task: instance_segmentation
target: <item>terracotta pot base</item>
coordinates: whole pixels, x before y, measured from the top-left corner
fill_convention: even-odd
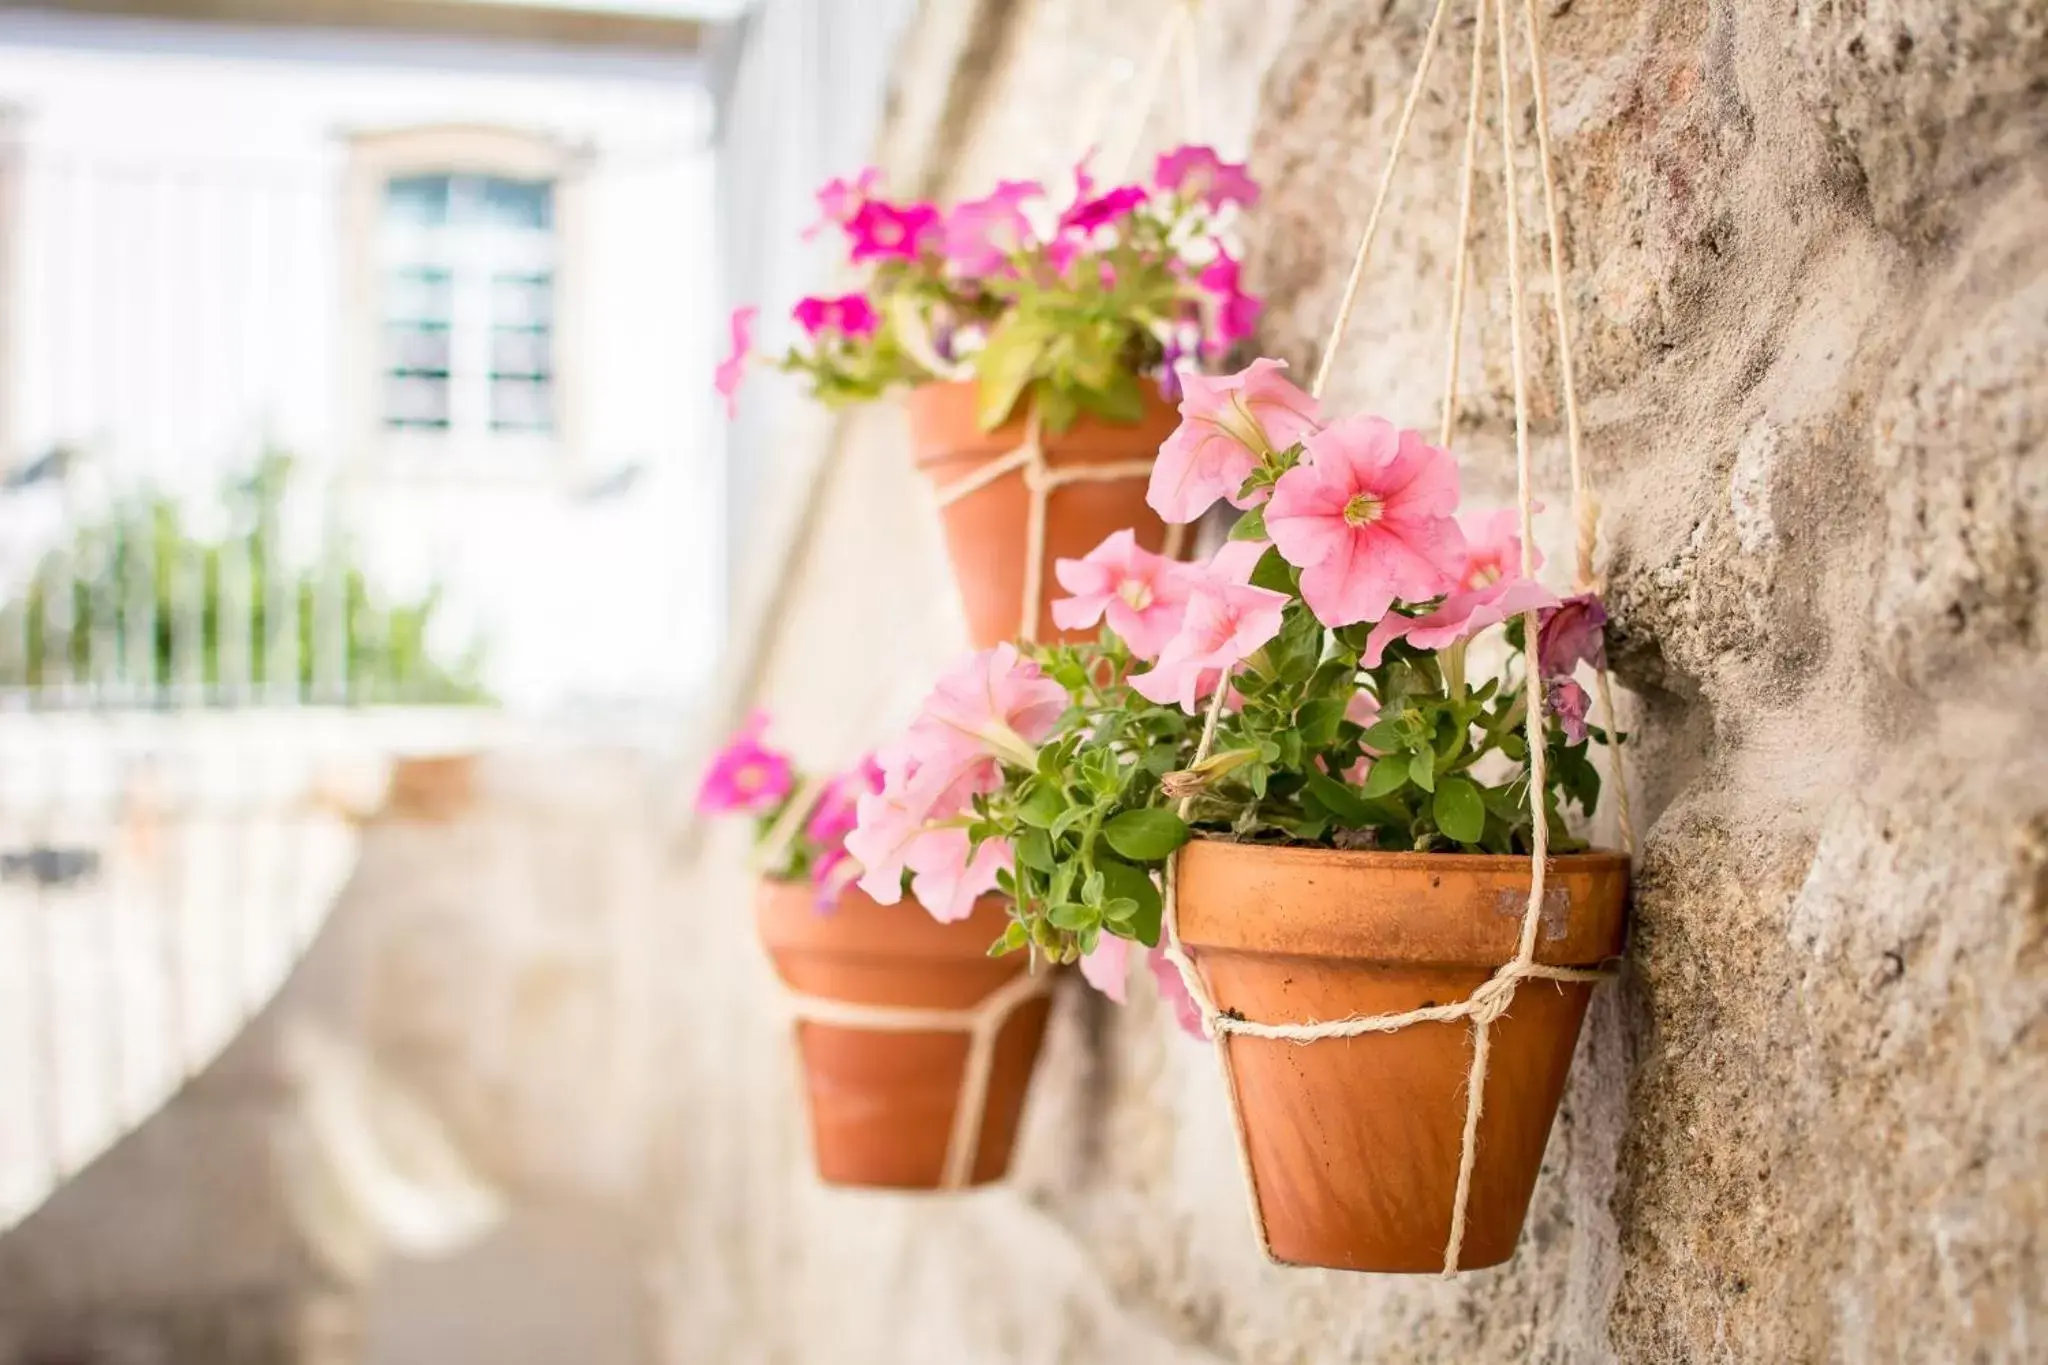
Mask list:
[[[973,646],[979,649],[1019,637],[1022,629],[1030,493],[1021,470],[1005,474],[942,509],[947,546]],[[1093,639],[1095,631],[1061,632],[1051,620],[1049,602],[1060,595],[1052,567],[1059,558],[1081,558],[1115,531],[1130,528],[1141,547],[1159,553],[1167,543],[1168,529],[1145,503],[1146,477],[1066,483],[1047,491],[1045,550],[1040,575],[1038,641]],[[1021,414],[993,431],[982,431],[976,421],[976,385],[966,381],[922,385],[906,398],[916,463],[942,491],[1018,449],[1027,427]],[[1178,424],[1178,413],[1147,383],[1145,414],[1136,425],[1117,425],[1084,416],[1065,431],[1042,439],[1047,464],[1054,469],[1150,460]]]
[[[1393,1013],[1463,1000],[1515,954],[1529,886],[1529,860],[1507,857],[1346,852],[1197,841],[1182,851],[1176,874],[1179,931],[1218,1008],[1264,1023],[1291,1024]],[[1433,1273],[1443,1269],[1461,1153],[1473,1028],[1462,1018],[1351,1038],[1300,1043],[1232,1036],[1227,1044],[1247,1134],[1255,1192],[1272,1254],[1285,1263],[1365,1271]],[[1494,1023],[1460,1269],[1498,1265],[1514,1253],[1590,995],[1590,984],[1526,980],[1507,1014]],[[1536,961],[1559,966],[1595,966],[1623,948],[1628,865],[1619,853],[1551,859]]]
[[[763,881],[756,906],[760,932],[781,981],[799,994],[859,1004],[957,1010],[978,1004],[1028,968],[1022,954],[993,960],[985,952],[1008,923],[1006,899],[986,896],[967,921],[940,925],[912,901],[884,907],[850,886],[834,912],[818,914],[809,885]],[[955,1112],[961,1099],[970,1043],[966,1032],[893,1032],[801,1020],[793,1026],[804,1075],[816,1167],[822,1181],[839,1186],[917,1190],[941,1189]],[[1000,1181],[1006,1174],[1049,1011],[1049,998],[1041,996],[1019,1004],[996,1036],[980,1135],[966,1184]]]

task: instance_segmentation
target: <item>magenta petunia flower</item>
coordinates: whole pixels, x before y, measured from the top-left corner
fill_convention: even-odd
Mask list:
[[[1306,438],[1304,460],[1279,479],[1265,513],[1267,529],[1284,557],[1302,570],[1301,594],[1319,621],[1332,628],[1383,618],[1396,601],[1423,602],[1449,592],[1464,565],[1465,543],[1453,514],[1458,500],[1457,467],[1448,453],[1378,417],[1354,417],[1337,422]]]
[[[1567,740],[1574,744],[1584,742],[1588,738],[1587,717],[1590,704],[1589,696],[1581,685],[1569,677],[1555,677],[1548,680],[1545,693],[1548,709],[1558,720]]]
[[[856,293],[833,298],[812,296],[800,300],[792,310],[792,315],[809,337],[816,338],[822,333],[832,333],[851,338],[870,337],[880,326],[879,316],[865,295]]]
[[[926,246],[936,241],[943,231],[938,209],[924,203],[899,206],[877,199],[867,199],[845,225],[852,242],[849,258],[855,264],[871,261],[916,259]]]
[[[794,781],[793,768],[788,756],[761,743],[769,721],[766,712],[755,711],[739,731],[713,759],[700,785],[695,807],[701,812],[715,814],[738,812],[761,813],[772,809],[790,794]]]
[[[878,168],[870,166],[863,169],[853,179],[835,178],[827,181],[817,192],[816,199],[821,215],[820,220],[803,231],[802,240],[810,241],[829,226],[846,227],[879,185],[881,174]]]
[[[1213,323],[1211,335],[1204,348],[1208,354],[1222,354],[1237,342],[1251,336],[1264,305],[1259,299],[1243,291],[1240,284],[1241,264],[1226,253],[1220,254],[1199,273],[1196,279],[1197,286],[1212,296]]]
[[[1167,522],[1193,522],[1221,497],[1237,505],[1240,487],[1266,454],[1295,444],[1319,428],[1320,414],[1315,401],[1283,377],[1284,362],[1261,357],[1238,374],[1214,377],[1184,372],[1180,424],[1160,448],[1147,491],[1147,503]]]
[[[1599,667],[1606,667],[1604,627],[1608,619],[1604,606],[1594,594],[1581,594],[1564,600],[1541,614],[1538,641],[1539,672],[1546,678],[1567,677],[1583,662]]]
[[[1159,705],[1179,704],[1188,714],[1196,714],[1201,700],[1214,691],[1224,673],[1270,641],[1280,631],[1282,614],[1290,598],[1284,593],[1229,583],[1206,576],[1196,579],[1181,630],[1164,647],[1152,670],[1129,677],[1131,689]]]
[[[1153,180],[1161,188],[1201,202],[1213,212],[1233,203],[1249,207],[1257,202],[1259,191],[1243,164],[1225,162],[1211,147],[1186,145],[1158,157]]]
[[[1147,191],[1137,186],[1122,186],[1110,190],[1099,196],[1079,199],[1061,215],[1058,225],[1061,230],[1087,234],[1126,218],[1149,199]]]
[[[1003,269],[1010,256],[1024,249],[1031,241],[1031,225],[1020,205],[1045,193],[1037,181],[1002,181],[988,196],[959,204],[945,217],[942,250],[948,264],[961,274],[972,277],[993,274]]]
[[[1191,586],[1185,566],[1139,547],[1131,529],[1116,531],[1082,559],[1061,559],[1054,564],[1057,580],[1072,596],[1056,600],[1050,605],[1054,621],[1062,630],[1084,630],[1104,620],[1138,659],[1154,659],[1180,627]]]
[[[1474,636],[1482,630],[1528,612],[1555,606],[1558,600],[1546,587],[1531,579],[1516,577],[1493,582],[1482,588],[1451,593],[1435,611],[1413,618],[1389,611],[1368,633],[1360,661],[1362,668],[1378,667],[1388,645],[1399,638],[1422,650],[1438,650]]]
[[[715,389],[726,401],[728,421],[735,418],[737,411],[737,394],[743,380],[752,345],[752,327],[759,310],[751,305],[735,309],[730,318],[731,353],[717,366],[715,373]]]

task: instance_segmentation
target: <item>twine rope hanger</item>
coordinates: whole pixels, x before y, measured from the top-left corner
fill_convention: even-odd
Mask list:
[[[1534,958],[1546,889],[1549,837],[1541,803],[1546,788],[1545,703],[1537,660],[1539,621],[1534,611],[1523,614],[1532,840],[1530,887],[1515,955],[1464,1000],[1397,1013],[1297,1024],[1274,1024],[1220,1012],[1179,937],[1175,861],[1168,862],[1163,880],[1165,954],[1179,972],[1211,1035],[1230,1102],[1239,1162],[1260,1247],[1269,1260],[1275,1259],[1261,1207],[1229,1041],[1232,1035],[1301,1044],[1396,1031],[1419,1024],[1470,1020],[1472,1041],[1459,1165],[1445,1248],[1443,1275],[1457,1272],[1464,1241],[1489,1062],[1492,1025],[1507,1012],[1522,982],[1533,979],[1592,984],[1610,973],[1538,963]],[[1496,29],[1503,222],[1507,251],[1518,504],[1523,574],[1535,577],[1534,503],[1522,321],[1523,299],[1512,116],[1514,105],[1506,0],[1477,0],[1461,191],[1459,236],[1448,325],[1443,441],[1447,446],[1455,424],[1457,370],[1471,224],[1472,196],[1483,107],[1482,88],[1490,2]],[[1541,37],[1533,0],[1522,0],[1525,36],[1538,102],[1539,151],[1545,187],[1555,319],[1558,326],[1576,521],[1577,577],[1582,590],[1593,583],[1592,554],[1597,539],[1598,509],[1580,454],[1574,370],[1570,362],[1554,173],[1547,130]],[[1437,1],[1373,204],[1311,392],[1321,396],[1356,302],[1369,254],[1449,2]],[[1218,682],[1196,750],[1196,763],[1208,758],[1229,690],[1226,676]],[[1618,786],[1624,786],[1612,724],[1611,695],[1604,666],[1600,670],[1601,701]],[[1622,835],[1631,856],[1635,842],[1622,795]],[[1179,804],[1184,820],[1193,806],[1192,795]]]
[[[780,993],[790,1022],[864,1031],[913,1034],[958,1033],[967,1035],[968,1045],[938,1188],[953,1191],[968,1185],[979,1157],[998,1039],[1015,1011],[1053,990],[1054,974],[1037,970],[1022,972],[970,1007],[948,1008],[879,1005],[810,995],[785,985]],[[1043,580],[1047,510],[1050,493],[1065,485],[1150,477],[1152,459],[1060,468],[1047,463],[1035,406],[1028,415],[1021,445],[937,493],[941,509],[1019,471],[1029,494],[1021,635],[1028,643],[1037,640]],[[1181,74],[1184,113],[1191,121],[1196,97],[1192,23],[1200,0],[1182,0],[1148,64],[1144,98],[1134,103],[1140,111],[1149,111],[1175,49],[1185,43]],[[798,833],[833,779],[820,772],[807,779],[771,827],[752,860],[757,871],[783,863]],[[1163,552],[1179,559],[1186,528],[1171,525]],[[1135,138],[1121,159],[1120,174],[1135,151]]]

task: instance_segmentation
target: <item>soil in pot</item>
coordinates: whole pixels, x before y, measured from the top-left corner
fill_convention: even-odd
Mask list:
[[[1021,469],[1006,474],[942,508],[947,547],[974,648],[984,648],[1018,637],[1022,630],[1030,492]],[[1082,557],[1115,531],[1131,528],[1139,545],[1158,553],[1166,544],[1167,528],[1145,503],[1147,476],[1136,474],[1126,479],[1069,482],[1047,490],[1045,545],[1039,592],[1038,640],[1093,638],[1094,631],[1061,633],[1050,618],[1049,601],[1061,595],[1052,568],[1057,559]],[[1021,413],[994,431],[981,431],[976,420],[976,385],[971,381],[925,384],[906,399],[917,464],[942,491],[1013,452],[1023,443],[1027,424]],[[1118,425],[1085,415],[1063,432],[1041,438],[1047,463],[1053,470],[1149,461],[1179,421],[1176,409],[1147,382],[1144,415],[1136,425]]]
[[[763,881],[757,901],[758,927],[778,975],[787,986],[805,995],[864,1004],[949,1009],[972,1007],[1028,969],[1025,954],[990,959],[986,950],[1008,924],[1006,898],[984,897],[968,920],[941,925],[910,900],[884,907],[850,886],[832,912],[818,913],[809,884]],[[804,1075],[817,1170],[827,1184],[904,1189],[940,1188],[954,1115],[961,1098],[970,1039],[965,1032],[892,1032],[801,1021],[794,1025]],[[992,1183],[1006,1174],[1049,1011],[1049,998],[1042,996],[1019,1004],[997,1035],[979,1143],[971,1165],[970,1184]]]
[[[1175,874],[1180,934],[1218,1007],[1264,1023],[1297,1024],[1398,1012],[1465,999],[1516,952],[1532,869],[1524,858],[1319,850],[1199,840],[1183,849]],[[1442,1270],[1460,1161],[1472,1043],[1469,1019],[1304,1044],[1233,1036],[1227,1043],[1248,1138],[1255,1190],[1274,1257],[1286,1263],[1368,1271],[1435,1272]],[[1497,1265],[1514,1253],[1589,999],[1591,984],[1528,980],[1494,1026],[1460,1269]],[[1617,853],[1552,858],[1537,945],[1539,963],[1595,967],[1623,949],[1628,862]]]

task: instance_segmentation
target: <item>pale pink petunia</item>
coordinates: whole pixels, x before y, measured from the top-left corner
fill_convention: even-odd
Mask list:
[[[970,917],[979,898],[998,888],[997,872],[1011,868],[1011,850],[1007,841],[991,839],[971,848],[967,829],[955,826],[929,831],[911,844],[905,861],[912,874],[911,893],[933,918],[945,924]]]
[[[816,199],[821,215],[819,221],[806,228],[801,235],[804,241],[812,240],[827,227],[847,225],[879,185],[881,173],[878,168],[870,166],[863,169],[853,179],[835,178],[827,181],[817,192]]]
[[[944,219],[942,251],[947,261],[958,273],[971,277],[992,274],[1002,269],[1010,256],[1023,249],[1031,241],[1031,226],[1021,204],[1044,195],[1043,187],[1036,181],[1001,181],[989,195],[957,205]]]
[[[845,225],[852,242],[849,259],[854,264],[884,260],[911,260],[919,256],[926,246],[937,240],[942,231],[939,211],[929,204],[894,205],[878,199],[869,199],[862,203],[854,215]]]
[[[1355,417],[1336,422],[1306,438],[1304,460],[1280,478],[1264,514],[1269,535],[1289,562],[1303,569],[1300,592],[1319,621],[1332,628],[1383,618],[1396,601],[1424,602],[1453,589],[1465,555],[1464,537],[1452,515],[1458,502],[1457,467],[1449,454],[1377,417]]]
[[[1220,581],[1241,586],[1248,585],[1257,565],[1271,546],[1271,542],[1263,540],[1228,540],[1216,550],[1204,568],[1208,575]]]
[[[1587,719],[1590,702],[1588,694],[1578,682],[1568,677],[1555,677],[1547,681],[1545,696],[1550,713],[1557,718],[1567,740],[1574,744],[1584,742],[1588,738]]]
[[[1081,958],[1079,965],[1082,976],[1091,985],[1116,1004],[1126,1003],[1129,971],[1130,940],[1105,932],[1098,939],[1095,949]]]
[[[880,322],[879,316],[866,296],[857,293],[838,297],[807,297],[799,301],[792,310],[792,316],[812,339],[826,332],[852,338],[868,337],[878,330]]]
[[[919,841],[941,831],[967,811],[973,796],[996,789],[1002,779],[997,765],[966,740],[956,738],[957,747],[949,749],[927,743],[922,748],[909,741],[882,751],[878,758],[885,777],[882,789],[859,796],[855,828],[845,838],[845,848],[862,864],[861,888],[878,903],[893,904],[901,897],[901,880]]]
[[[737,416],[737,394],[743,381],[752,346],[752,329],[759,310],[753,306],[743,306],[732,313],[729,324],[731,351],[715,370],[715,389],[725,399],[728,421]]]
[[[1604,627],[1608,619],[1604,606],[1594,594],[1580,594],[1553,605],[1542,613],[1538,641],[1539,670],[1545,678],[1569,676],[1581,662],[1604,668],[1606,663]]]
[[[1159,187],[1202,203],[1213,212],[1233,203],[1248,207],[1256,203],[1260,191],[1243,164],[1225,162],[1211,147],[1186,145],[1160,156],[1155,164],[1154,180]]]
[[[1519,513],[1514,509],[1500,509],[1465,527],[1466,552],[1464,564],[1457,576],[1458,587],[1467,590],[1482,589],[1502,580],[1523,576],[1522,543],[1519,531]],[[1532,556],[1532,565],[1539,568],[1543,562],[1540,552]]]
[[[1200,699],[1214,691],[1225,671],[1232,668],[1279,634],[1283,612],[1290,599],[1285,593],[1209,580],[1198,582],[1190,597],[1182,630],[1166,644],[1153,668],[1127,680],[1134,691],[1159,705],[1179,704],[1188,714],[1196,714]]]
[[[1375,668],[1382,662],[1387,646],[1397,639],[1405,639],[1417,649],[1438,650],[1476,635],[1479,631],[1526,613],[1556,606],[1557,597],[1535,580],[1517,577],[1495,582],[1481,589],[1451,593],[1435,611],[1413,618],[1394,613],[1382,617],[1369,632],[1360,660],[1362,668]]]
[[[1185,1034],[1199,1041],[1206,1041],[1207,1035],[1200,1010],[1179,970],[1170,960],[1162,948],[1149,951],[1147,964],[1162,1000],[1173,1009],[1177,1022]]]
[[[1194,521],[1221,497],[1240,507],[1252,504],[1238,499],[1240,487],[1266,454],[1292,446],[1317,430],[1321,418],[1315,401],[1281,375],[1285,363],[1262,357],[1237,374],[1211,377],[1189,372],[1182,374],[1181,423],[1160,448],[1147,491],[1147,503],[1167,522]]]
[[[1138,659],[1155,659],[1167,641],[1179,631],[1190,589],[1186,566],[1138,546],[1131,529],[1115,531],[1082,559],[1060,559],[1054,566],[1060,585],[1073,595],[1051,603],[1052,618],[1062,630],[1086,630],[1104,620]]]
[[[1037,761],[1033,746],[1050,735],[1071,703],[1065,688],[1044,675],[1036,663],[1022,658],[1012,644],[1004,643],[968,656],[940,677],[910,729],[911,743],[926,754],[955,752],[962,743],[983,754],[1029,769]]]

